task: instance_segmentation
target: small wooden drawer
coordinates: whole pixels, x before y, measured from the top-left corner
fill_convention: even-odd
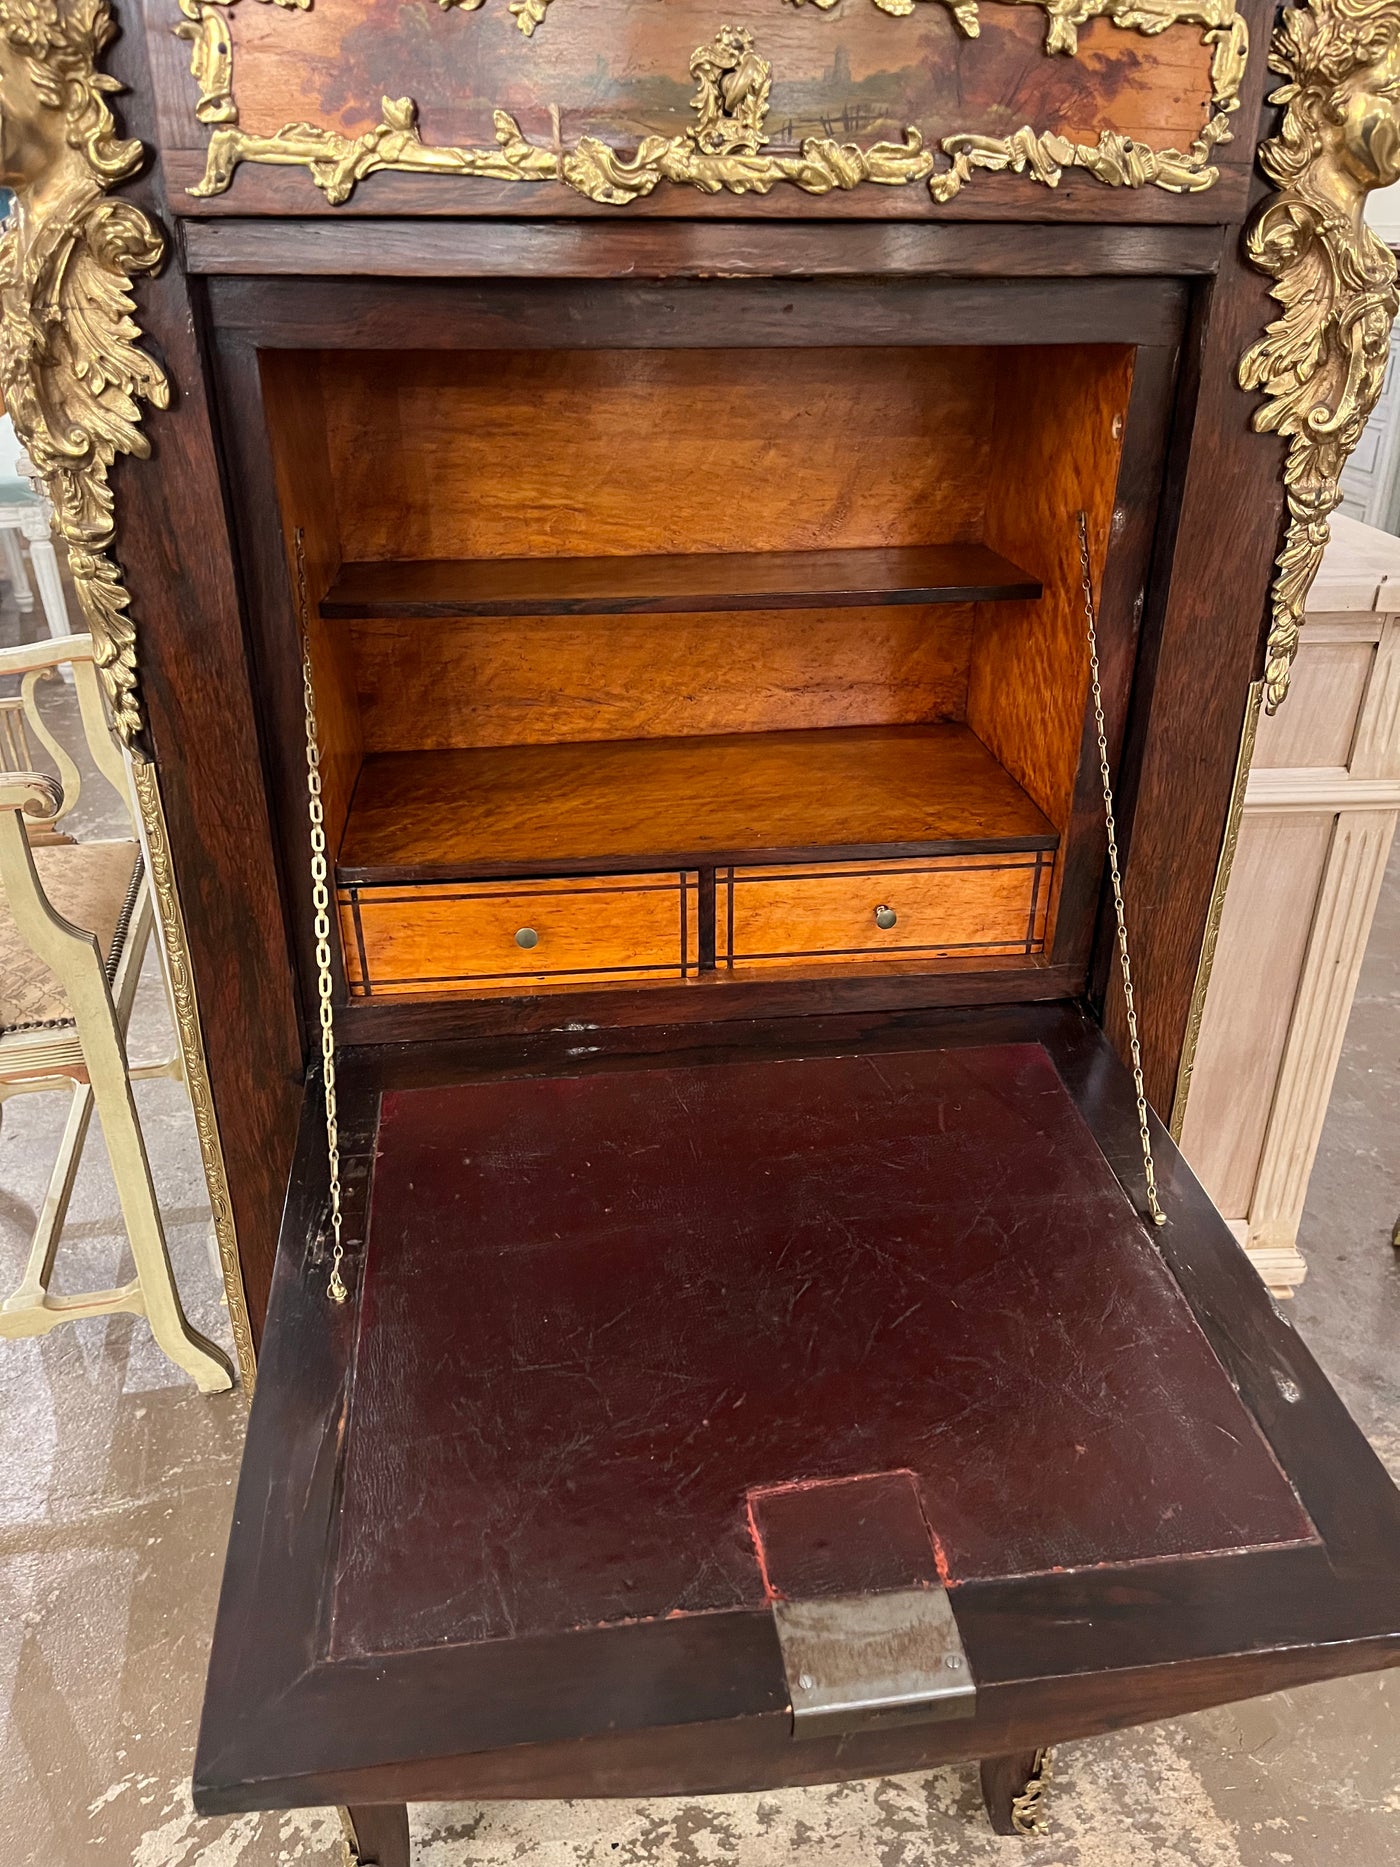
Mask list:
[[[338,901],[347,980],[352,998],[427,994],[510,985],[676,979],[692,976],[698,967],[697,876],[691,871],[618,876],[412,886],[341,886]]]
[[[1043,947],[1054,855],[1021,852],[898,862],[723,869],[717,876],[717,964],[724,969],[782,965],[815,959],[868,960],[1037,954]]]

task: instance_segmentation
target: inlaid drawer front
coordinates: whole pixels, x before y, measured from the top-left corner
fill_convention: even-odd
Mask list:
[[[841,961],[1036,954],[1043,949],[1054,856],[1040,852],[889,863],[720,870],[717,880],[717,964],[728,971],[829,958]]]
[[[353,997],[430,994],[524,983],[613,983],[692,976],[698,965],[696,874],[671,872],[627,876],[413,886],[356,886],[339,888],[338,899],[347,983]]]
[[[1096,0],[1072,10],[1056,0],[980,8],[977,0],[917,7],[873,0],[768,9],[748,26],[717,25],[714,8],[693,4],[640,7],[621,0],[502,0],[437,8],[375,8],[367,4],[254,6],[223,0],[178,0],[177,35],[190,45],[188,77],[168,53],[157,61],[162,155],[185,212],[307,213],[366,203],[380,214],[577,213],[581,199],[616,210],[655,196],[668,214],[689,214],[721,194],[734,214],[775,193],[788,213],[825,212],[855,189],[868,198],[861,212],[916,217],[972,195],[969,211],[1061,213],[1130,219],[1132,190],[1174,196],[1173,218],[1192,219],[1186,198],[1220,186],[1221,201],[1193,217],[1224,219],[1243,207],[1251,139],[1229,135],[1247,61],[1247,29],[1232,0]]]

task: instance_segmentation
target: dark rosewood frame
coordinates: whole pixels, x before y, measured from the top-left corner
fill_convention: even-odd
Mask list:
[[[1200,196],[1108,188],[1070,173],[1056,193],[1010,177],[988,178],[940,214],[913,190],[715,200],[667,190],[619,215],[569,195],[436,177],[376,176],[331,211],[303,173],[245,167],[227,194],[199,204],[184,192],[203,158],[158,147],[155,89],[191,108],[186,49],[121,4],[127,27],[103,59],[124,86],[121,129],[157,153],[153,168],[122,188],[171,233],[171,264],[137,287],[141,333],[172,379],[172,409],[145,415],[154,459],[115,463],[118,551],[138,630],[141,694],[160,775],[252,1323],[261,1335],[285,1190],[290,1182],[263,1396],[249,1439],[195,1785],[204,1810],[348,1800],[365,1861],[407,1861],[406,1799],[731,1788],[894,1770],[960,1756],[989,1760],[999,1807],[1040,1745],[1396,1659],[1400,1504],[1375,1458],[1159,1129],[1168,1229],[1157,1243],[1208,1338],[1294,1483],[1324,1545],[965,1586],[957,1607],[980,1687],[977,1720],[825,1745],[792,1743],[772,1620],[760,1613],[638,1628],[619,1640],[612,1684],[580,1694],[562,1640],[329,1669],[318,1662],[325,1537],[336,1508],[336,1451],[354,1317],[324,1302],[324,1138],[309,1057],[306,898],[294,626],[256,365],[256,347],[398,347],[411,314],[416,344],[519,344],[523,319],[577,318],[580,343],[639,341],[658,295],[684,310],[691,342],[731,343],[742,293],[749,342],[882,342],[918,342],[931,312],[949,338],[975,318],[979,341],[1046,343],[1047,328],[1141,344],[1103,613],[1116,618],[1106,670],[1148,1092],[1166,1108],[1185,1040],[1251,679],[1258,673],[1283,503],[1283,443],[1252,432],[1235,368],[1277,309],[1238,251],[1265,86],[1266,7],[1247,7],[1254,46],[1222,184]],[[560,1016],[657,1022],[599,1034],[600,1052],[823,1044],[1045,1042],[1120,1178],[1139,1169],[1132,1096],[1093,1019],[1123,1048],[1099,853],[1086,842],[1075,889],[1084,938],[1074,955],[945,971],[937,1009],[903,1010],[885,982],[745,985],[744,1023],[676,1026],[671,992],[519,999],[473,1040],[407,1048],[464,1022],[434,1006],[342,1010],[340,1038],[400,1045],[343,1055],[351,1243],[366,1188],[367,1115],[381,1086],[552,1064]],[[490,1709],[492,1661],[508,1670],[519,1748]],[[609,1731],[610,1715],[645,1692],[651,1729]],[[1096,1014],[1045,1001],[1079,991],[1087,972]],[[1086,765],[1077,810],[1098,810]],[[395,1764],[375,1744],[393,1728]]]
[[[732,1791],[920,1768],[942,1760],[996,1757],[1298,1683],[1395,1663],[1400,1633],[1400,1499],[1375,1456],[1161,1130],[1156,1135],[1167,1226],[1154,1240],[1206,1336],[1295,1487],[1322,1543],[961,1585],[954,1605],[979,1692],[975,1719],[795,1744],[772,1617],[764,1609],[338,1662],[327,1661],[324,1585],[332,1572],[355,1300],[340,1310],[325,1302],[324,1139],[315,1089],[308,1096],[274,1291],[274,1314],[240,1487],[195,1775],[196,1804],[206,1813],[316,1803]],[[934,1045],[1041,1042],[1125,1189],[1141,1175],[1131,1083],[1089,1016],[1073,1007],[1010,1007],[791,1021],[728,1032],[657,1028],[605,1036],[589,1068],[607,1068],[627,1053],[724,1055]],[[580,1068],[564,1037],[346,1053],[341,1068],[341,1130],[349,1187],[346,1271],[354,1292],[379,1092],[387,1088]]]

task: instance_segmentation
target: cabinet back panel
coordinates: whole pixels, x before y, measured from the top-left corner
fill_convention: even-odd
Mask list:
[[[477,619],[442,623],[371,621],[347,625],[366,751],[418,750],[961,720],[965,708],[973,614],[972,605],[728,614]]]
[[[339,354],[321,359],[343,557],[349,560],[820,549],[970,540],[981,535],[997,354],[986,349],[903,349],[568,351]]]

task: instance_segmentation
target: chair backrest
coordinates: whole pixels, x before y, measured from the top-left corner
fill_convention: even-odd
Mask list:
[[[52,821],[36,828],[31,838],[34,842],[68,840],[60,825],[82,796],[82,773],[69,752],[52,733],[38,706],[38,683],[54,677],[65,664],[71,667],[87,749],[98,773],[116,792],[127,818],[136,824],[124,758],[113,733],[96,667],[93,639],[88,635],[72,635],[0,649],[0,675],[20,678],[20,694],[0,700],[0,765],[17,772],[32,769],[34,762],[29,734],[43,746],[55,763],[63,793],[63,804]]]

